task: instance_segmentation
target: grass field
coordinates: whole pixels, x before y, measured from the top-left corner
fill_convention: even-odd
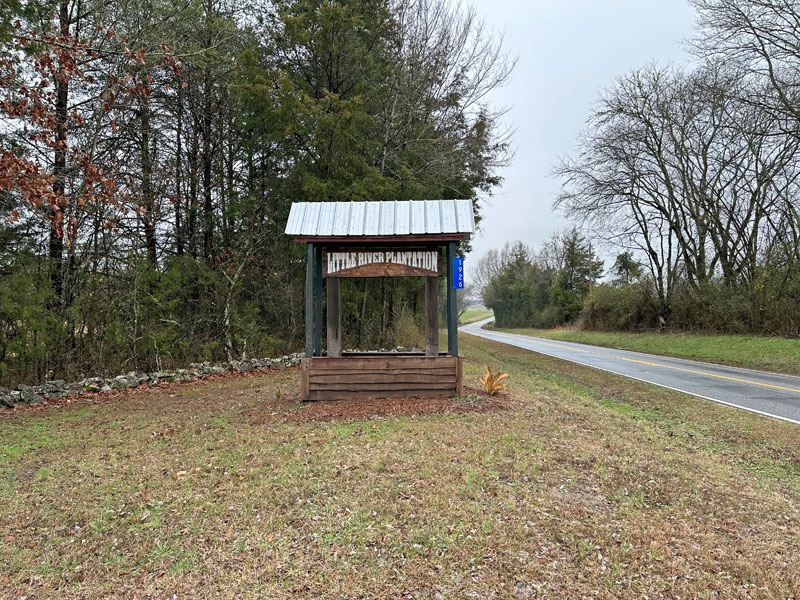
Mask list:
[[[800,375],[800,339],[772,337],[721,335],[700,335],[677,333],[637,333],[528,329],[503,329],[509,332],[546,338],[662,355],[789,374]]]
[[[484,307],[475,307],[465,310],[459,318],[459,324],[462,325],[482,320],[487,318],[493,316],[493,311]]]
[[[800,598],[800,428],[495,343],[461,335],[467,383],[475,387],[485,364],[509,372],[511,393],[498,408],[483,410],[475,397],[451,400],[444,414],[314,421],[306,418],[315,408],[297,404],[298,370],[178,385],[169,389],[139,392],[104,401],[0,415],[0,598],[419,598]]]

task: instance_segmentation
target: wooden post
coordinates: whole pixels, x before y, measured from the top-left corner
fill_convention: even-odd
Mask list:
[[[447,251],[447,287],[448,349],[451,356],[458,357],[457,318],[456,295],[456,291],[453,286],[454,281],[453,264],[453,259],[456,253],[456,242],[448,242]]]
[[[323,279],[322,274],[322,247],[317,244],[316,251],[315,286],[315,329],[314,356],[321,356],[322,318],[322,307],[323,303],[322,296]]]
[[[307,358],[312,357],[313,353],[313,291],[314,247],[313,243],[307,243],[307,261],[306,278],[305,301],[305,353]]]
[[[327,291],[327,357],[341,357],[342,351],[341,320],[341,295],[340,278],[336,277],[328,277],[326,285]]]
[[[439,334],[438,327],[438,277],[425,277],[425,304],[426,318],[425,322],[426,340],[426,345],[425,350],[426,356],[433,357],[437,357],[439,349],[438,344],[438,338]]]
[[[306,358],[301,361],[301,400],[305,401],[309,400],[310,394],[310,379],[311,359]]]
[[[456,367],[456,395],[460,397],[464,395],[463,392],[463,367],[461,358],[457,358]]]

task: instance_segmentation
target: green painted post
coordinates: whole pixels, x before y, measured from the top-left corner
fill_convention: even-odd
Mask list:
[[[315,289],[315,300],[316,304],[315,317],[315,339],[314,356],[321,356],[322,311],[322,307],[323,303],[322,296],[323,281],[322,272],[322,247],[318,245],[316,248]]]
[[[450,330],[451,301],[449,291],[452,285],[452,268],[451,249],[449,243],[445,248],[445,293],[446,315],[446,320],[448,347],[448,354],[452,354],[452,340]]]
[[[456,291],[453,286],[454,281],[453,264],[453,259],[456,254],[456,242],[448,242],[447,249],[447,308],[448,350],[450,355],[454,357],[458,357],[457,318],[456,295]]]
[[[313,243],[307,243],[307,258],[305,300],[305,354],[308,359],[313,356],[313,308],[314,251],[314,247]]]

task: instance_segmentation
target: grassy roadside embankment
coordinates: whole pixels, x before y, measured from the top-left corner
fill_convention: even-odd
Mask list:
[[[497,329],[506,332],[565,341],[589,344],[618,349],[648,353],[794,375],[800,375],[800,339],[773,337],[727,335],[707,335],[676,333],[640,333],[580,331],[561,329]]]
[[[463,325],[485,319],[493,316],[493,311],[486,308],[469,308],[461,314],[458,320],[459,325]]]
[[[311,409],[291,401],[300,377],[296,370],[177,386],[172,389],[124,395],[111,402],[17,412],[0,418],[0,597],[166,598],[301,597],[400,597],[431,598],[496,597],[607,598],[784,598],[800,596],[800,428],[497,343],[461,335],[467,383],[475,387],[485,364],[510,373],[513,394],[503,410],[396,417],[359,417],[360,421],[304,422],[301,417]],[[452,400],[453,409],[470,408],[475,400]]]

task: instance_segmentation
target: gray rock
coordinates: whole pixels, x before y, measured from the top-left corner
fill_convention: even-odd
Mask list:
[[[277,370],[300,366],[303,353],[292,353],[278,358],[255,358],[244,360],[235,359],[225,363],[214,364],[210,362],[192,363],[189,368],[178,369],[174,371],[161,371],[148,374],[130,371],[126,374],[107,379],[99,377],[88,377],[74,383],[67,383],[63,380],[53,380],[37,386],[18,385],[13,391],[0,387],[0,407],[13,407],[17,405],[39,404],[48,399],[60,399],[72,394],[94,393],[129,389],[145,384],[155,388],[162,382],[183,382],[212,375],[223,374],[230,371],[247,372],[257,369],[271,368]]]
[[[11,391],[5,388],[0,388],[0,407],[11,408],[15,408],[16,400]]]
[[[42,402],[45,400],[36,391],[33,387],[22,385],[18,385],[17,390],[19,393],[18,403],[26,405],[33,404],[37,404]]]
[[[83,390],[92,393],[96,393],[100,391],[104,384],[104,381],[100,378],[97,377],[84,379],[82,383]]]
[[[111,388],[109,389],[120,390],[126,389],[129,387],[128,380],[126,376],[119,376],[107,382],[107,386]]]
[[[62,390],[68,393],[74,393],[78,391],[84,389],[80,382],[73,382],[71,383],[66,383],[62,386]]]

